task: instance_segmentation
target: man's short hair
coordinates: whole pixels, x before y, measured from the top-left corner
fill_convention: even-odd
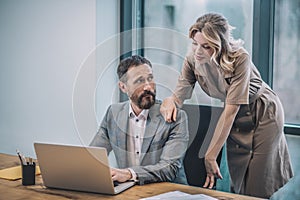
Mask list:
[[[122,60],[118,66],[117,71],[118,76],[119,80],[126,81],[126,77],[125,75],[129,69],[131,67],[135,67],[143,64],[147,64],[148,65],[152,68],[152,66],[151,62],[147,59],[141,56],[137,55],[132,55],[134,56],[128,57]]]

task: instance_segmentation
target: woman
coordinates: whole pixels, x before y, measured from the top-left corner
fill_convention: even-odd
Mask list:
[[[181,106],[184,100],[190,98],[196,82],[201,86],[205,93],[224,102],[224,109],[218,121],[211,141],[205,156],[205,163],[207,175],[204,187],[212,188],[216,178],[222,178],[216,158],[226,140],[228,163],[233,192],[267,198],[286,183],[293,175],[285,137],[283,132],[284,114],[282,106],[278,97],[262,79],[257,69],[253,64],[248,53],[242,46],[242,40],[234,40],[231,36],[232,28],[223,16],[215,13],[202,15],[189,30],[189,36],[192,40],[192,52],[186,56],[181,74],[178,81],[174,94],[163,101],[161,111],[166,121],[176,120],[176,105]]]

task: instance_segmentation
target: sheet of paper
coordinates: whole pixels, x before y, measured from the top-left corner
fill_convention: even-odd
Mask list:
[[[0,170],[0,178],[10,180],[17,180],[22,178],[22,175],[21,166],[15,166],[17,167],[12,167]],[[39,175],[40,174],[40,170],[39,166],[36,166],[36,175]]]
[[[141,199],[139,200],[217,200],[217,199],[207,195],[203,194],[199,194],[193,195],[179,191],[171,191],[173,192],[169,192],[154,196]]]

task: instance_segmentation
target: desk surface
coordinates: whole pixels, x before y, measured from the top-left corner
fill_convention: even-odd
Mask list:
[[[97,199],[118,199],[134,200],[138,199],[152,196],[167,192],[174,191],[178,190],[179,191],[191,194],[204,194],[212,196],[218,199],[227,200],[237,199],[242,200],[260,200],[257,198],[223,192],[196,187],[171,183],[159,183],[149,184],[141,186],[135,186],[117,195],[106,195],[91,193],[80,192],[63,190],[49,189],[44,187],[41,175],[36,177],[36,185],[30,186],[22,186],[21,180],[13,181],[9,181],[4,179],[0,179],[0,193],[2,198],[7,199],[29,199],[33,200],[38,199],[60,200],[67,199],[86,199],[90,200]],[[14,156],[0,153],[0,169],[2,169],[19,165],[19,161],[17,156]]]

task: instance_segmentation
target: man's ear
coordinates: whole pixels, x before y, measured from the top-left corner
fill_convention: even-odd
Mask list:
[[[125,84],[126,83],[124,83],[120,81],[119,82],[118,84],[120,89],[123,93],[127,93],[127,88]]]

